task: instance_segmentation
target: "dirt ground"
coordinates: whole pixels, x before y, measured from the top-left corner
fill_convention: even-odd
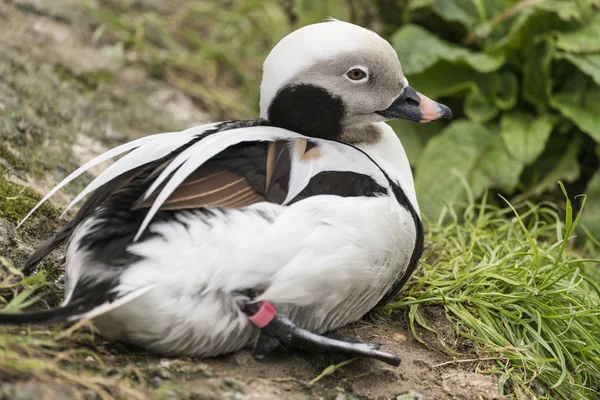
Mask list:
[[[166,83],[150,79],[144,71],[127,65],[122,48],[104,45],[96,40],[99,27],[94,22],[83,3],[73,0],[0,0],[0,170],[7,181],[28,186],[42,195],[76,166],[116,144],[146,134],[177,129],[212,120],[210,116],[179,91]],[[113,343],[101,344],[102,363],[110,367],[104,376],[122,375],[125,367],[139,375],[139,387],[133,388],[135,395],[120,394],[121,398],[207,399],[394,399],[498,399],[498,383],[490,376],[472,373],[473,363],[456,363],[436,345],[438,339],[453,340],[451,331],[442,315],[432,309],[432,320],[441,337],[423,333],[423,339],[432,344],[430,349],[416,341],[408,329],[405,316],[400,311],[390,317],[374,314],[341,330],[341,334],[363,341],[381,343],[383,349],[400,355],[404,360],[398,369],[376,361],[358,360],[315,382],[311,382],[328,366],[342,362],[343,358],[280,351],[261,361],[254,360],[249,351],[209,360],[167,359],[138,352]],[[81,398],[94,400],[98,395],[88,389],[37,379],[35,374],[14,375],[0,369],[0,399]],[[0,252],[18,266],[33,249],[57,227],[51,219],[38,218],[23,231],[15,231],[15,222],[0,217]],[[60,210],[66,203],[80,184],[53,198],[52,204]],[[76,371],[94,371],[95,358],[87,357]],[[1,328],[0,335],[24,335],[26,331],[16,328]],[[61,263],[60,251],[50,262]],[[0,346],[0,358],[5,355]]]

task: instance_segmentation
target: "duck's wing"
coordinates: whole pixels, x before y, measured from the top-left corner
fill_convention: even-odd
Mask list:
[[[286,185],[280,179],[290,168],[290,161],[287,151],[287,141],[274,141],[272,142],[248,142],[239,144],[226,149],[213,157],[197,168],[178,185],[164,202],[160,205],[159,210],[176,210],[211,207],[228,208],[240,208],[259,202],[266,201],[280,204],[286,196]],[[145,195],[140,198],[134,207],[135,209],[151,207],[165,188],[167,182],[163,182],[158,188],[152,191],[148,187]],[[152,181],[167,168],[172,158],[155,169],[147,181]]]
[[[147,189],[139,204],[148,207],[148,211],[134,239],[137,240],[157,213],[165,207],[171,209],[178,204],[186,206],[177,208],[213,207],[237,206],[238,202],[243,206],[259,201],[266,201],[286,205],[307,197],[324,194],[347,196],[371,196],[380,193],[388,193],[389,183],[384,173],[369,157],[352,146],[326,140],[309,138],[290,131],[274,127],[258,126],[231,130],[222,134],[210,136],[188,148],[168,162]],[[253,200],[247,200],[246,196],[253,196]]]
[[[145,212],[134,240],[138,239],[159,211],[217,207],[226,208],[238,208],[264,201],[280,204],[290,204],[308,197],[324,194],[347,196],[370,196],[388,193],[387,180],[377,165],[357,149],[340,143],[306,137],[286,130],[264,125],[264,121],[245,121],[201,126],[178,133],[163,134],[121,146],[91,161],[61,182],[40,203],[89,168],[109,158],[125,152],[129,152],[105,170],[76,197],[69,207],[87,196],[87,200],[73,219],[53,238],[47,242],[31,256],[26,265],[29,272],[42,258],[69,237],[75,227],[99,207],[112,208],[123,215],[135,210]]]

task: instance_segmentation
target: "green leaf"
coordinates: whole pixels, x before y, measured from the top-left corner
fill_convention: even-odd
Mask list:
[[[548,109],[548,99],[551,93],[551,89],[550,66],[555,49],[553,41],[548,40],[544,40],[537,43],[531,44],[525,52],[525,58],[523,80],[523,97],[536,107],[541,114]]]
[[[592,6],[599,4],[598,0],[581,0],[577,1],[571,0],[547,0],[540,3],[537,7],[544,10],[556,13],[562,20],[569,21],[575,20],[577,21],[581,21],[593,13]]]
[[[596,14],[589,22],[575,31],[556,33],[556,40],[557,48],[570,52],[580,53],[595,52],[600,51],[600,14]]]
[[[511,158],[501,138],[497,135],[492,135],[488,144],[488,149],[481,160],[478,169],[474,170],[470,181],[474,193],[478,198],[486,188],[495,188],[507,193],[513,193],[519,182],[519,178],[524,168],[524,164]]]
[[[434,4],[433,9],[438,15],[448,21],[452,21],[459,22],[465,26],[469,30],[471,30],[481,23],[487,20],[487,16],[479,12],[474,1],[470,0],[436,0]]]
[[[394,120],[387,123],[394,129],[394,131],[400,139],[404,148],[410,163],[412,167],[416,166],[421,155],[424,146],[427,141],[436,134],[439,133],[440,127],[436,124],[418,124],[410,121],[400,120]]]
[[[585,54],[563,53],[556,54],[556,58],[560,58],[565,59],[571,63],[576,67],[582,72],[586,74],[592,78],[596,84],[600,86],[600,54]]]
[[[585,191],[587,198],[586,205],[582,213],[581,222],[594,237],[598,240],[600,240],[600,171],[597,171],[589,181]]]
[[[529,8],[522,11],[519,15],[508,21],[508,29],[506,29],[506,34],[498,36],[496,32],[492,35],[495,39],[488,41],[486,48],[487,53],[494,53],[498,52],[508,54],[519,51],[535,40],[540,40],[546,36],[550,36],[555,31],[568,28],[570,25],[559,18],[556,14],[546,12],[542,12]]]
[[[583,131],[589,134],[595,140],[600,143],[600,114],[599,110],[600,100],[600,87],[593,86],[584,90],[576,90],[561,92],[556,94],[550,98],[551,106],[559,110],[564,116],[568,118]]]
[[[432,9],[441,17],[448,21],[453,21],[458,22],[465,26],[470,31],[475,30],[479,25],[487,23],[489,19],[511,4],[505,0],[487,0],[483,1],[473,0],[436,0]]]
[[[473,72],[473,70],[466,66],[453,64],[443,61],[423,72],[424,73],[409,76],[410,85],[420,92],[434,99],[444,96],[453,95],[464,91],[469,92],[473,90],[477,90],[477,84],[473,81],[486,79],[484,75]]]
[[[463,199],[465,195],[464,187],[460,183],[459,175],[463,177],[470,183],[473,196],[478,197],[488,188],[498,188],[510,192],[518,183],[519,176],[523,168],[523,164],[510,158],[500,137],[493,134],[482,126],[465,120],[454,122],[427,143],[420,160],[420,167],[417,171],[415,184],[422,212],[429,217],[436,217],[444,201],[451,202]]]
[[[445,60],[454,63],[462,63],[467,65],[479,72],[489,72],[497,70],[504,63],[505,59],[504,55],[491,55],[484,53],[473,52],[462,47],[443,41],[423,28],[412,24],[406,24],[392,36],[390,41],[397,52],[403,67],[403,71],[408,75],[420,73],[431,67],[440,61]]]
[[[528,165],[535,161],[543,151],[550,136],[553,126],[552,118],[548,116],[536,117],[532,115],[519,112],[511,112],[503,114],[500,124],[502,138],[509,154],[516,160]]]
[[[510,72],[500,71],[493,74],[472,76],[471,77],[474,81],[471,91],[467,96],[465,100],[464,107],[465,114],[473,121],[479,123],[487,122],[496,117],[501,109],[507,109],[511,108],[516,104],[518,95],[518,82],[516,76]]]
[[[555,188],[557,181],[573,182],[579,178],[580,172],[580,168],[578,160],[578,154],[581,142],[580,137],[576,137],[567,141],[568,145],[560,149],[562,156],[556,161],[552,163],[552,154],[557,154],[554,152],[547,154],[548,150],[537,161],[534,166],[542,169],[543,178],[535,185],[530,187],[523,193],[513,199],[513,202],[519,202],[530,197],[539,195],[549,189]],[[555,147],[562,144],[555,141],[549,141],[549,147]]]

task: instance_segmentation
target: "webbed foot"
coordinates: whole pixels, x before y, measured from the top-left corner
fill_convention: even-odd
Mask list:
[[[251,320],[262,329],[254,346],[253,355],[258,358],[262,358],[280,344],[304,350],[323,353],[336,353],[350,356],[376,359],[394,366],[400,366],[401,358],[393,354],[378,350],[380,344],[354,342],[336,339],[316,334],[299,327],[287,317],[275,312],[274,307],[269,304],[271,308],[269,317],[265,319],[261,313],[263,305],[269,303],[257,304],[248,304],[244,311],[248,314]],[[260,317],[253,320],[256,316]]]

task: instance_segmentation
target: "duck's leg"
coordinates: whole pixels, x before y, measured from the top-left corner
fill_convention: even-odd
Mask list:
[[[269,302],[248,303],[244,309],[250,320],[262,330],[254,346],[253,355],[258,358],[262,358],[281,344],[305,350],[324,353],[336,353],[367,358],[373,358],[395,366],[400,365],[401,359],[396,355],[378,350],[379,345],[375,344],[343,341],[316,334],[299,327],[288,318],[276,312],[274,307]]]

